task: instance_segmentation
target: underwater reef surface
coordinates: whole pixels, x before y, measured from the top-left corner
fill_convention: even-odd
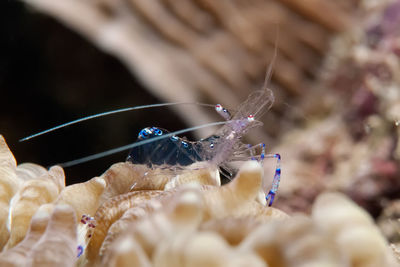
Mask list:
[[[123,162],[114,164],[105,173],[86,182],[65,186],[65,176],[62,168],[56,165],[48,170],[39,165],[28,163],[17,164],[3,137],[0,137],[0,197],[1,203],[0,266],[205,266],[398,266],[395,256],[400,257],[396,244],[389,244],[369,214],[343,194],[332,192],[321,193],[313,203],[311,214],[288,214],[276,208],[266,206],[265,196],[262,190],[263,170],[259,162],[251,161],[244,163],[236,177],[229,183],[221,186],[217,169],[210,166],[194,166],[177,173],[167,169],[149,169],[145,166]]]
[[[313,200],[321,192],[328,189],[341,191],[365,208],[375,217],[379,217],[385,209],[397,201],[400,194],[400,129],[399,125],[400,105],[400,31],[400,1],[392,1],[388,4],[383,2],[363,6],[364,17],[342,34],[338,35],[332,43],[332,48],[326,59],[319,83],[312,88],[309,95],[305,95],[302,106],[309,119],[304,127],[288,131],[274,150],[285,156],[285,174],[296,179],[282,179],[281,196],[285,195],[285,204],[281,203],[286,211],[293,210],[310,211]],[[394,219],[394,225],[399,223]]]
[[[85,182],[65,186],[64,171],[58,166],[48,170],[36,164],[24,163],[18,165],[3,140],[1,145],[0,180],[1,219],[0,242],[3,250],[0,256],[2,265],[74,265],[199,266],[240,266],[247,264],[255,266],[397,266],[400,248],[400,167],[400,65],[400,1],[359,1],[350,8],[339,4],[334,8],[325,1],[312,1],[318,8],[302,5],[300,1],[254,1],[257,5],[244,7],[242,17],[228,4],[229,13],[218,12],[223,4],[214,4],[210,1],[191,13],[200,15],[179,19],[192,22],[197,35],[187,34],[187,26],[168,32],[174,24],[161,24],[152,13],[156,10],[183,16],[169,0],[167,10],[159,10],[159,2],[151,6],[139,1],[94,1],[86,3],[70,1],[71,5],[57,13],[57,6],[45,6],[55,1],[25,1],[54,16],[124,62],[155,94],[167,100],[180,101],[175,96],[187,96],[189,100],[217,102],[223,98],[233,107],[258,84],[265,72],[266,58],[271,59],[275,39],[270,36],[260,38],[266,32],[275,32],[273,27],[264,28],[266,16],[252,15],[274,11],[281,24],[278,56],[271,85],[277,87],[277,100],[262,131],[253,133],[258,139],[273,145],[273,151],[282,155],[282,182],[273,208],[265,207],[262,189],[272,176],[274,164],[264,163],[263,169],[253,162],[245,164],[232,182],[222,186],[215,168],[194,166],[178,176],[167,170],[149,171],[144,166],[121,163],[114,164],[102,175]],[[69,13],[76,4],[86,5],[86,11],[94,16],[74,19],[78,13]],[[181,112],[191,125],[208,114]],[[124,35],[126,39],[113,38],[137,28],[143,31],[141,36]],[[126,57],[122,54],[133,49],[149,49],[143,54]],[[91,32],[85,32],[80,23],[95,21]],[[98,34],[103,38],[93,39],[91,33]],[[300,31],[294,30],[294,24],[300,24]],[[142,40],[132,46],[130,40]],[[151,42],[155,36],[162,37],[156,42]],[[236,27],[243,21],[252,23]],[[225,58],[239,60],[234,64]],[[285,36],[286,29],[294,34]],[[177,30],[184,34],[173,35]],[[233,27],[229,22],[234,17]]]

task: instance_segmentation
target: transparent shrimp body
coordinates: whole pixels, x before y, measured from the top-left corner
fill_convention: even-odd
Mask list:
[[[234,116],[230,115],[229,111],[218,104],[215,109],[224,119],[232,121],[224,126],[215,134],[219,137],[213,148],[215,152],[211,152],[210,161],[225,169],[229,169],[228,162],[249,160],[250,159],[262,162],[266,158],[273,158],[277,159],[277,163],[271,188],[266,195],[267,204],[271,206],[273,202],[279,186],[281,173],[280,162],[281,158],[279,154],[265,154],[265,143],[255,145],[245,144],[240,140],[247,132],[256,127],[262,126],[261,122],[255,119],[260,118],[272,105],[274,101],[274,97],[272,91],[266,87],[268,79],[268,74],[262,90],[256,91],[250,95],[246,101],[240,105]],[[262,151],[257,153],[257,149]]]
[[[214,135],[207,138],[192,142],[174,135],[168,138],[160,139],[132,148],[126,160],[136,164],[145,164],[150,167],[164,165],[177,166],[186,166],[199,161],[208,161],[218,166],[229,160],[234,151],[238,152],[238,144],[241,144],[239,140],[247,130],[251,127],[262,125],[262,123],[254,120],[251,115],[247,118],[233,121],[229,123]],[[161,136],[169,133],[166,129],[155,127],[146,127],[139,132],[137,142],[139,142]]]
[[[176,166],[186,166],[194,163],[198,161],[206,161],[202,154],[202,150],[199,142],[192,142],[173,135],[172,137],[157,140],[138,147],[132,148],[128,155],[127,160],[135,164],[145,164],[150,167],[163,165]],[[141,130],[138,135],[138,142],[145,140],[149,140],[152,138],[161,136],[169,133],[168,131],[162,128],[154,127],[148,127]]]
[[[168,138],[158,139],[140,146],[134,147],[130,152],[127,160],[137,164],[145,164],[150,167],[165,166],[172,166],[175,171],[183,167],[199,161],[206,161],[212,164],[230,172],[229,162],[240,161],[253,159],[262,162],[264,158],[274,157],[278,160],[272,187],[267,196],[267,202],[270,206],[278,189],[280,177],[280,156],[277,154],[265,154],[265,144],[260,144],[253,146],[242,143],[241,139],[248,131],[263,124],[259,121],[255,120],[255,117],[259,117],[272,105],[274,98],[271,90],[264,88],[263,90],[257,91],[250,95],[246,101],[240,105],[234,116],[219,104],[215,106],[216,111],[227,120],[226,124],[210,137],[193,142],[187,140],[173,135]],[[138,138],[138,142],[161,136],[169,133],[167,130],[156,127],[147,127],[140,131]],[[262,151],[257,153],[257,149]]]

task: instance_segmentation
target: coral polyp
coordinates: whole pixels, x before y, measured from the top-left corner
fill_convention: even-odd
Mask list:
[[[0,266],[155,266],[160,267],[197,266],[396,266],[395,259],[389,246],[369,215],[346,197],[338,193],[325,193],[318,197],[313,207],[311,216],[301,215],[290,216],[278,209],[266,206],[262,185],[264,174],[262,166],[256,161],[250,161],[243,164],[235,178],[229,183],[221,186],[216,169],[189,168],[178,177],[171,176],[171,172],[155,171],[147,173],[146,179],[142,179],[147,167],[126,162],[114,164],[105,173],[86,182],[65,186],[63,169],[57,166],[47,170],[38,165],[17,164],[4,139],[0,136],[0,184],[3,209],[1,218],[5,226],[1,232],[2,248]]]

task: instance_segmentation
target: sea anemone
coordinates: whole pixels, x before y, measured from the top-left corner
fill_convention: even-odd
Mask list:
[[[278,209],[266,206],[265,200],[260,197],[264,170],[257,161],[245,162],[236,176],[230,183],[220,186],[218,173],[211,167],[187,169],[180,174],[183,179],[169,170],[149,170],[144,180],[143,171],[147,167],[126,162],[115,164],[101,176],[93,178],[86,182],[65,186],[64,172],[61,167],[55,166],[47,170],[35,164],[17,164],[4,139],[0,136],[0,172],[3,228],[1,234],[3,251],[0,255],[0,266],[175,266],[380,266],[396,266],[393,252],[370,216],[341,193],[325,193],[319,196],[315,202],[310,216],[297,214],[290,216]]]

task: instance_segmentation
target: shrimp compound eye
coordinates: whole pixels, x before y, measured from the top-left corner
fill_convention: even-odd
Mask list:
[[[176,136],[171,136],[171,138],[170,139],[175,142],[179,140],[180,139]]]
[[[159,129],[154,127],[153,129],[153,133],[156,135],[162,135],[163,134],[162,130]]]
[[[181,142],[184,147],[187,148],[188,147],[188,143],[183,141]]]
[[[138,139],[145,139],[149,136],[148,135],[147,133],[144,129],[140,131],[138,135]]]
[[[143,139],[147,139],[152,132],[151,129],[147,128],[145,128],[141,130],[138,135],[138,139],[143,140]]]

